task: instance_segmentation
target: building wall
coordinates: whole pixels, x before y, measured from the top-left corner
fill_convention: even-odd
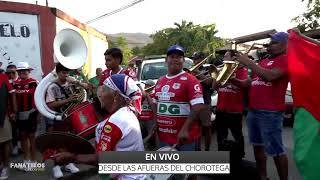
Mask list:
[[[56,35],[61,29],[70,28],[75,30],[80,33],[85,40],[88,48],[88,57],[83,69],[85,73],[89,77],[93,77],[95,74],[95,68],[100,67],[105,68],[103,52],[108,48],[108,44],[106,35],[94,29],[83,24],[60,10],[53,8],[30,4],[0,1],[0,61],[4,63],[2,68],[5,68],[7,64],[12,63],[16,64],[19,61],[28,61],[35,69],[32,74],[40,80],[42,76],[47,74],[54,69],[53,50],[53,42]],[[18,30],[23,26],[30,27],[30,38],[12,36],[11,30],[6,28],[16,29],[12,32],[18,34]],[[11,37],[7,37],[9,33]]]

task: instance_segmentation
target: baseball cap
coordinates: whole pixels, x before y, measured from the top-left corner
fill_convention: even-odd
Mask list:
[[[273,41],[280,42],[287,41],[288,39],[288,33],[284,32],[277,32],[277,33],[270,35],[271,40]]]
[[[149,79],[148,80],[143,83],[143,84],[152,86],[156,84],[155,83],[153,80]]]
[[[184,56],[185,52],[184,48],[178,45],[174,45],[170,47],[169,47],[167,51],[167,56],[168,56],[173,53],[176,52],[177,52],[182,55]]]
[[[203,52],[199,51],[198,51],[194,53],[193,52],[192,58],[193,60],[198,59],[204,59],[205,58],[205,54]]]

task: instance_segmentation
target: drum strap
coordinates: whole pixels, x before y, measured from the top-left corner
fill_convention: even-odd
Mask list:
[[[54,82],[60,89],[61,92],[65,95],[66,99],[70,97],[69,96],[64,88],[65,87],[63,87],[59,84],[60,83]]]

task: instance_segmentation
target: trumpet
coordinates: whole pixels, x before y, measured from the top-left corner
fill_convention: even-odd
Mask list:
[[[208,79],[213,79],[217,81],[215,82],[219,82],[222,86],[226,84],[230,78],[234,73],[237,69],[240,63],[235,60],[236,61],[224,61],[224,64],[221,70],[219,72],[218,70],[211,73],[211,77],[209,78],[207,78],[199,82],[202,82]],[[257,43],[253,43],[250,47],[245,54],[247,54],[253,49],[256,44]]]

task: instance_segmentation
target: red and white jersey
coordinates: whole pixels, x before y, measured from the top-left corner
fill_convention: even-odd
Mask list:
[[[141,133],[140,128],[139,122],[134,113],[127,107],[123,107],[103,121],[99,123],[96,129],[96,152],[109,151],[144,151],[144,147]],[[144,175],[140,174],[127,174],[123,175],[111,175],[113,176],[117,176],[116,179],[144,179]]]
[[[157,105],[157,121],[159,136],[160,140],[166,143],[171,144],[176,144],[178,134],[185,122],[187,118],[190,114],[191,106],[204,103],[202,89],[200,84],[198,80],[192,75],[188,73],[182,72],[174,76],[164,76],[159,79],[156,85],[155,90],[155,96],[153,100]],[[189,140],[185,143],[191,143],[198,139],[200,132],[199,121],[194,121],[191,128],[189,132]]]
[[[148,101],[145,97],[142,102],[142,109],[141,113],[138,117],[139,121],[144,121],[153,120],[154,113],[153,112],[151,104],[150,105]],[[154,93],[150,94],[150,97],[153,98],[154,98]]]
[[[139,122],[137,118],[133,112],[127,107],[123,107],[103,121],[104,122],[99,123],[96,129],[96,134],[97,150],[98,152],[103,151],[144,151],[143,142]]]
[[[124,74],[130,77],[134,80],[136,80],[136,74],[135,72],[128,69],[123,69],[121,66],[120,69],[118,72],[114,73],[113,73],[111,69],[107,69],[102,72],[102,77],[100,78],[99,85],[102,85],[105,80],[106,79],[112,75],[115,74]]]

